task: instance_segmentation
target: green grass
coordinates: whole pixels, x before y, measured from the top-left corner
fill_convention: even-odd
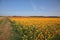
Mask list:
[[[0,24],[2,24],[3,20],[0,20]]]
[[[0,36],[3,32],[0,31]]]

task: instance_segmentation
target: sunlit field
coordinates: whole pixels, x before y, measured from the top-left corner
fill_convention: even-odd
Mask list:
[[[18,17],[12,17],[8,19],[12,20],[11,21],[15,23],[15,25],[18,25],[16,26],[15,26],[17,30],[19,33],[17,34],[19,34],[21,38],[17,38],[23,40],[60,40],[60,18],[40,18],[36,17],[38,18],[34,17],[20,17],[22,18]],[[14,25],[13,24],[13,26],[14,26]],[[18,26],[19,25],[21,26]],[[21,35],[22,35],[22,36],[21,37]]]
[[[4,18],[0,18],[0,40],[60,40],[60,18],[56,18],[42,17],[2,17]]]
[[[21,23],[23,25],[47,25],[45,24],[49,25],[53,25],[57,23],[58,24],[60,24],[60,18],[36,18],[32,17],[34,18],[10,18],[11,20],[16,22],[17,23]]]

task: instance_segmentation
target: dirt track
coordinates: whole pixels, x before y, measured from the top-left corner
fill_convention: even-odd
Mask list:
[[[8,39],[10,32],[10,28],[11,30],[10,26],[10,22],[8,21],[6,17],[4,17],[3,22],[4,23],[0,24],[0,31],[2,31],[2,34],[0,36],[0,40],[8,40]]]

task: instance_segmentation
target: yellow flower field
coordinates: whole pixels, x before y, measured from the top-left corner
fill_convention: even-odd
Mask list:
[[[60,18],[38,18],[38,17],[10,17],[9,20],[11,20],[12,22],[13,29],[16,28],[16,30],[19,32],[19,34],[23,34],[23,36],[21,36],[22,38],[21,40],[54,40],[56,39],[59,40],[59,37],[60,37]],[[13,23],[15,23],[14,25]],[[19,27],[18,25],[20,25]],[[31,37],[29,37],[30,35]],[[16,31],[14,30],[14,31]],[[25,33],[27,33],[25,34]],[[30,34],[28,35],[28,34]],[[35,36],[33,37],[33,36]],[[31,38],[29,39],[29,38]],[[22,25],[22,26],[21,25]],[[24,31],[23,30],[24,30]],[[16,33],[16,32],[15,33]],[[34,33],[34,34],[33,33]],[[29,38],[28,37],[29,37]]]
[[[60,24],[60,18],[16,18],[12,17],[12,18],[9,19],[16,22],[16,23],[20,23],[19,22],[23,25],[37,25],[35,26],[40,25],[47,25],[45,24],[49,25],[53,25],[57,23]]]

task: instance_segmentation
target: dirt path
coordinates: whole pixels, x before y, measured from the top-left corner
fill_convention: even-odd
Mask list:
[[[6,17],[5,17],[2,24],[0,26],[2,28],[0,28],[2,32],[2,34],[0,36],[0,40],[8,40],[8,39],[10,32],[11,28],[10,27],[10,23],[7,19]]]

